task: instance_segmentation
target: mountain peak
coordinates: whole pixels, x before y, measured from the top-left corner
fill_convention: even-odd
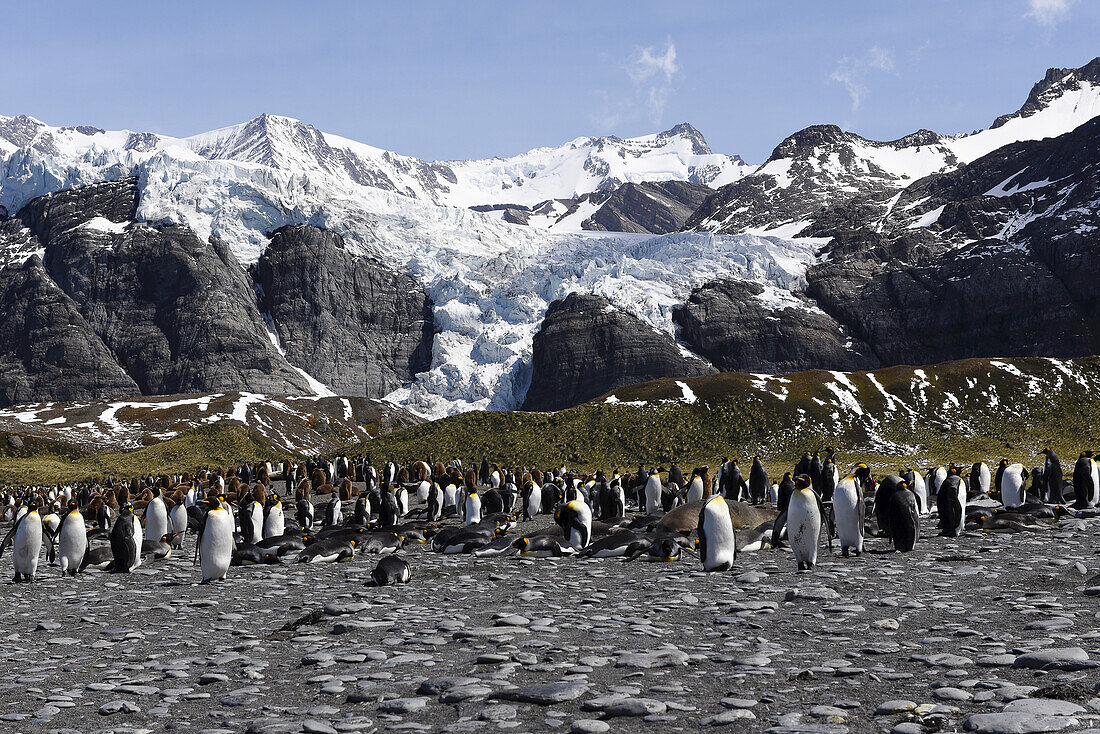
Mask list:
[[[1048,68],[1043,79],[1034,84],[1025,102],[1018,111],[998,117],[990,128],[998,128],[1014,118],[1028,117],[1044,109],[1066,93],[1078,90],[1083,83],[1092,86],[1100,86],[1100,56],[1078,68]]]
[[[713,153],[701,132],[689,123],[682,122],[665,131],[661,132],[657,136],[658,141],[676,137],[684,138],[692,142],[693,148],[692,152],[696,155],[709,155]]]

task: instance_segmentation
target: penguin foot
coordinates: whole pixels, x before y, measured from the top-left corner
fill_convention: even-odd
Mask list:
[[[842,548],[842,557],[847,558],[849,557],[849,550],[847,547],[843,547],[845,548]]]

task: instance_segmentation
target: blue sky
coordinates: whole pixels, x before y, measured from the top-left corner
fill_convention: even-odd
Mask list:
[[[53,124],[84,124],[186,135],[250,119],[263,112],[288,115],[362,142],[433,160],[508,155],[590,134],[641,135],[687,120],[700,129],[716,151],[739,154],[750,162],[761,162],[784,136],[813,123],[835,123],[871,138],[892,139],[922,127],[949,133],[986,127],[997,115],[1017,109],[1048,66],[1080,66],[1100,54],[1100,4],[1091,0],[1036,0],[884,2],[439,2],[358,3],[350,2],[62,2],[8,7],[1,51],[0,114],[29,114]]]

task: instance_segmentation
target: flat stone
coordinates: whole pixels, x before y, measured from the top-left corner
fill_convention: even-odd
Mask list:
[[[617,659],[615,667],[620,668],[624,667],[628,668],[649,669],[673,667],[685,665],[689,662],[689,656],[681,651],[672,649],[667,649],[650,652],[625,653]]]
[[[1088,653],[1080,647],[1070,647],[1066,648],[1051,648],[1039,650],[1019,655],[1012,664],[1016,668],[1039,669],[1047,669],[1062,668],[1076,664],[1089,661]]]
[[[1037,734],[1062,730],[1068,727],[1077,725],[1078,720],[1071,717],[1057,716],[1046,716],[1023,713],[1003,712],[996,713],[975,714],[966,719],[964,723],[964,728],[969,731],[975,731],[981,734]]]
[[[588,691],[589,685],[584,679],[516,688],[499,690],[491,694],[489,698],[547,706],[562,702],[576,699]]]
[[[379,711],[387,713],[398,714],[404,714],[416,712],[426,707],[428,699],[424,697],[407,697],[387,700],[378,705]]]
[[[571,734],[602,734],[610,730],[610,725],[604,721],[593,719],[580,719],[572,722],[570,729]]]

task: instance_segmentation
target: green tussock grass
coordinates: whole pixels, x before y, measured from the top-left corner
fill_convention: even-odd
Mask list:
[[[0,484],[52,484],[60,482],[95,481],[108,476],[127,477],[148,473],[157,474],[190,471],[200,467],[229,466],[247,461],[280,460],[287,456],[273,449],[258,433],[238,425],[214,424],[191,429],[173,438],[148,446],[128,451],[93,454],[66,443],[24,436],[24,450],[17,452],[0,453]],[[0,432],[0,442],[7,449],[7,435]]]
[[[804,451],[837,446],[842,469],[862,460],[881,471],[943,463],[998,462],[1002,457],[1029,466],[1041,463],[1040,449],[1051,445],[1070,467],[1079,450],[1099,445],[1100,410],[1093,399],[1100,384],[1100,359],[1073,360],[1069,376],[1048,359],[1018,358],[1002,361],[1021,371],[1021,377],[982,358],[923,367],[927,380],[918,377],[912,367],[901,366],[847,375],[855,389],[846,405],[828,386],[839,382],[829,371],[811,371],[762,380],[739,372],[684,379],[698,399],[688,404],[675,380],[658,380],[612,391],[620,404],[606,404],[605,397],[555,414],[479,412],[460,414],[391,433],[354,448],[379,460],[432,457],[438,459],[485,457],[502,465],[519,464],[552,467],[564,464],[581,470],[633,468],[640,464],[716,467],[722,456],[737,457],[745,463],[760,454],[773,477],[790,468]],[[635,401],[646,401],[644,406],[623,405]]]

